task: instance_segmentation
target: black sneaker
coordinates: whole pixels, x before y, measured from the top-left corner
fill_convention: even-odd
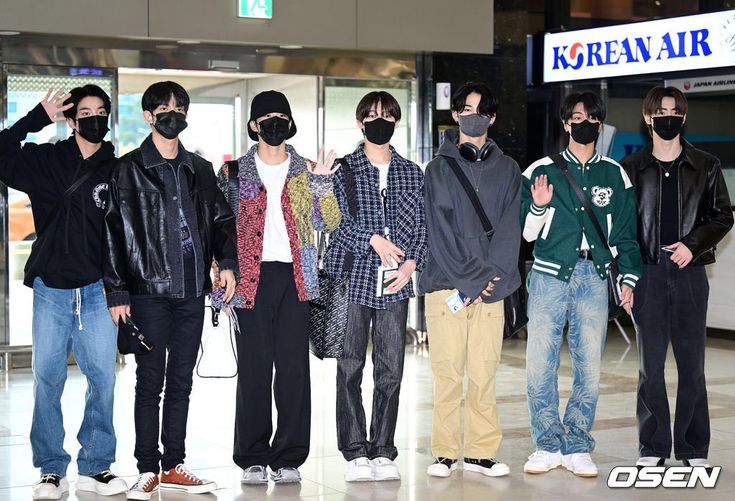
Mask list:
[[[431,465],[427,468],[427,472],[428,476],[441,477],[445,478],[450,476],[453,471],[457,468],[457,460],[448,458],[441,457],[437,457]]]
[[[69,487],[66,478],[56,474],[43,474],[40,479],[32,488],[32,499],[60,499],[67,492]]]
[[[114,495],[126,492],[128,488],[126,482],[122,479],[112,474],[109,470],[105,470],[94,475],[80,475],[76,485],[76,490],[82,491],[93,492],[98,494],[107,496]]]
[[[508,465],[505,464],[493,458],[487,459],[464,458],[463,470],[468,471],[477,472],[490,477],[498,477],[508,475],[510,471]]]

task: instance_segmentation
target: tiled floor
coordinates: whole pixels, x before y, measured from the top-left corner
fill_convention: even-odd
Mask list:
[[[561,469],[539,476],[524,475],[521,468],[528,454],[532,452],[524,390],[524,340],[506,341],[497,379],[498,402],[505,436],[499,455],[512,469],[510,477],[490,479],[477,474],[459,472],[449,479],[428,478],[424,472],[430,461],[430,431],[432,404],[432,381],[427,349],[408,347],[396,439],[400,452],[397,460],[404,478],[399,482],[348,484],[343,479],[344,463],[336,447],[335,418],[335,362],[312,359],[312,387],[313,407],[311,456],[301,470],[303,483],[293,486],[244,487],[239,484],[240,471],[231,462],[234,404],[234,380],[195,378],[187,440],[187,464],[201,476],[215,480],[220,487],[215,493],[189,499],[224,500],[268,499],[341,500],[512,500],[541,499],[548,501],[579,499],[675,499],[731,500],[735,497],[735,387],[735,341],[710,340],[707,353],[707,370],[712,426],[711,462],[723,467],[716,489],[679,491],[661,489],[609,489],[605,482],[612,466],[634,464],[637,445],[634,414],[637,362],[635,346],[629,351],[619,335],[611,331],[604,359],[601,394],[594,434],[598,442],[594,457],[601,471],[598,479],[580,479]],[[30,487],[37,479],[28,438],[32,407],[32,377],[29,370],[16,370],[0,380],[0,500],[30,500]],[[112,469],[131,483],[136,474],[133,452],[134,435],[132,417],[134,361],[119,368],[116,396],[115,423],[118,435],[118,460]],[[66,446],[73,456],[78,448],[75,436],[81,417],[86,382],[76,368],[71,368],[63,401],[67,433]],[[73,462],[68,473],[72,486],[68,499],[91,501],[95,496],[73,490],[77,471]],[[560,379],[561,397],[568,397],[570,386],[569,360],[564,358]],[[670,396],[675,394],[676,381],[673,358],[668,365]],[[227,351],[213,349],[206,355],[227,360]],[[185,499],[185,495],[162,493],[159,498],[168,500]],[[373,384],[366,379],[363,391],[370,396]]]

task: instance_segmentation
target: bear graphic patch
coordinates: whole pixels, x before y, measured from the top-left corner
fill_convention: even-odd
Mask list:
[[[610,204],[613,191],[611,187],[606,187],[594,186],[592,189],[592,201],[596,206],[601,207],[605,207]]]

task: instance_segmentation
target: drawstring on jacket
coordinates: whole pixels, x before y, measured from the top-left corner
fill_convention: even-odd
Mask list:
[[[79,288],[75,289],[76,293],[76,309],[75,314],[77,315],[78,319],[78,330],[83,330],[83,326],[81,316],[82,299],[81,290],[82,289]]]

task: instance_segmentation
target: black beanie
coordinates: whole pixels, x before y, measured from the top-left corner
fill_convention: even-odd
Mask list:
[[[291,120],[291,128],[287,140],[295,135],[297,130],[295,123],[293,120],[291,109],[288,101],[286,97],[283,93],[273,90],[258,93],[252,100],[250,108],[250,116],[247,128],[249,137],[254,141],[258,141],[258,134],[250,128],[250,122],[271,113],[281,113],[287,115]]]

